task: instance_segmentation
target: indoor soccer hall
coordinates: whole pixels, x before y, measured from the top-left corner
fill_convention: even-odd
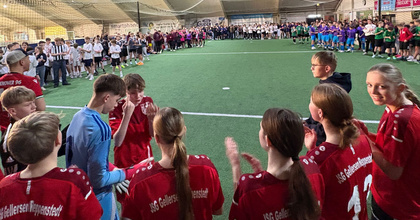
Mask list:
[[[367,89],[367,73],[376,64],[387,63],[399,68],[409,88],[416,94],[420,94],[420,77],[418,57],[420,46],[415,43],[420,36],[420,32],[415,32],[420,13],[420,1],[413,0],[80,0],[0,0],[0,74],[8,75],[7,54],[18,48],[24,50],[31,60],[30,68],[23,75],[35,77],[42,88],[42,97],[45,101],[45,110],[59,115],[62,130],[71,123],[74,115],[90,102],[95,80],[106,74],[114,74],[122,78],[129,74],[139,74],[145,81],[144,95],[152,98],[158,108],[171,107],[178,109],[184,117],[186,132],[183,139],[188,155],[207,155],[217,170],[224,199],[222,215],[213,215],[213,219],[228,219],[235,191],[233,181],[231,164],[226,154],[225,137],[233,137],[237,143],[239,153],[248,152],[260,160],[263,171],[268,167],[267,151],[261,146],[259,135],[261,121],[266,110],[272,108],[285,108],[297,113],[304,121],[310,117],[311,92],[321,79],[315,75],[314,69],[324,65],[311,58],[318,52],[332,52],[337,62],[334,72],[351,74],[351,96],[354,117],[365,124],[369,132],[376,133],[386,105],[375,105]],[[364,37],[364,28],[371,23],[385,27],[394,32],[394,44],[389,48],[384,45],[377,46],[376,41],[369,45]],[[58,42],[67,47],[67,63],[61,71],[54,69],[55,58],[52,49]],[[85,65],[87,40],[102,49],[90,58],[94,61],[88,69]],[[414,34],[406,49],[402,48],[399,43],[400,31],[406,26]],[[162,159],[161,151],[151,135],[150,149],[156,162]],[[347,35],[347,30],[356,30],[352,43],[348,43],[349,34],[343,41],[338,40],[342,29]],[[253,168],[245,159],[240,158],[242,173],[254,173]],[[325,41],[321,35],[323,24],[330,27],[332,39]],[[260,219],[280,219],[291,216],[279,214],[265,215]],[[67,156],[63,153],[58,159],[58,167],[65,169]],[[114,139],[109,147],[109,162],[114,163]],[[114,44],[121,48],[117,58],[109,53]],[[40,51],[47,55],[46,59],[39,65],[38,57]],[[109,114],[101,114],[101,119],[107,124],[111,121]],[[367,211],[370,219],[370,195],[368,191]],[[307,148],[303,146],[300,156],[307,155]],[[116,202],[119,214],[123,213],[121,204]],[[43,69],[42,78],[37,71],[41,64]],[[113,68],[113,59],[118,59],[118,64]],[[141,107],[142,114],[146,115],[146,107]],[[338,34],[332,33],[335,27]]]

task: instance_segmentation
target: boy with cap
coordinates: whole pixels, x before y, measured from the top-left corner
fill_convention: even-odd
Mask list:
[[[8,54],[7,59],[7,64],[9,67],[10,72],[0,77],[0,94],[6,89],[10,87],[17,86],[24,86],[34,91],[36,96],[35,100],[36,110],[39,111],[44,111],[46,107],[45,101],[43,95],[41,88],[37,79],[33,77],[23,75],[23,72],[28,71],[30,63],[29,58],[26,53],[20,49],[16,49]],[[5,131],[10,122],[10,119],[8,113],[2,109],[0,109],[0,128],[1,132]]]

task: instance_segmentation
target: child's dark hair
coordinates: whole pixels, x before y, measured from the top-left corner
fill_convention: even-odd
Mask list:
[[[7,141],[7,145],[13,157],[18,161],[24,164],[32,164],[37,163],[51,154],[55,146],[54,145],[56,139],[59,131],[59,118],[55,113],[41,112],[35,112],[16,122],[10,131]]]
[[[398,85],[400,84],[404,84],[405,85],[405,89],[403,92],[406,98],[408,99],[415,104],[420,107],[420,102],[418,96],[411,90],[403,77],[401,72],[400,69],[393,65],[384,63],[380,63],[382,64],[377,64],[371,67],[369,71],[368,72],[376,71],[382,74],[389,81]]]
[[[146,86],[145,87],[145,82],[143,78],[138,74],[132,73],[125,75],[123,79],[127,90],[136,89],[142,91],[144,90]]]
[[[353,117],[353,106],[352,101],[348,93],[344,89],[337,85],[329,83],[321,84],[314,87],[311,95],[312,103],[323,111],[323,117],[329,120],[333,126],[340,130],[341,138],[339,145],[340,148],[343,149],[348,146],[355,140],[358,138],[359,134],[357,127],[352,123]]]
[[[176,191],[178,199],[179,213],[179,219],[186,220],[190,220],[194,219],[192,201],[192,193],[189,181],[189,174],[187,153],[185,145],[182,139],[185,134],[185,126],[183,117],[180,111],[174,108],[162,108],[156,115],[153,122],[153,128],[155,133],[164,144],[173,144],[172,166],[175,168],[175,175]]]
[[[97,94],[107,92],[111,92],[115,95],[119,95],[122,97],[124,97],[126,93],[126,90],[124,82],[121,78],[113,74],[104,74],[97,78],[94,83],[93,86],[95,94]]]
[[[290,110],[277,108],[272,108],[267,110],[264,114],[261,124],[265,134],[271,143],[283,156],[292,158],[294,162],[290,170],[289,187],[290,197],[288,205],[288,209],[290,210],[290,218],[296,220],[318,219],[321,213],[321,211],[311,185],[299,161],[299,154],[302,149],[304,141],[304,129],[301,118],[297,114]]]

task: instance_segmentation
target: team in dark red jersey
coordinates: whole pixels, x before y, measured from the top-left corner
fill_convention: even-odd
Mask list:
[[[372,180],[371,170],[372,164],[372,155],[368,138],[365,134],[366,130],[362,123],[353,120],[353,107],[351,99],[347,92],[336,84],[320,84],[313,89],[309,108],[313,119],[321,123],[325,130],[327,140],[316,147],[316,132],[306,127],[305,144],[308,149],[307,156],[312,159],[317,163],[324,178],[325,184],[325,200],[321,215],[325,219],[368,219],[366,202]],[[365,129],[365,132],[360,129]]]
[[[212,219],[212,215],[218,215],[222,214],[222,207],[224,199],[218,174],[216,169],[208,157],[204,155],[187,155],[185,146],[182,139],[186,131],[182,115],[179,111],[173,108],[164,108],[159,111],[153,121],[154,137],[158,146],[162,152],[162,159],[148,166],[145,166],[139,169],[130,184],[129,194],[123,205],[123,217],[131,219]]]
[[[251,174],[244,174],[239,179],[240,171],[239,157],[236,142],[231,138],[226,138],[225,142],[227,155],[232,166],[234,186],[237,186],[230,211],[229,219],[318,219],[320,215],[324,194],[324,181],[315,162],[311,159],[306,157],[302,157],[300,162],[299,154],[302,149],[304,138],[304,129],[301,120],[297,114],[287,109],[277,109],[273,108],[266,111],[263,117],[259,134],[260,143],[262,148],[268,153],[268,164],[267,171],[262,171]]]
[[[0,183],[0,219],[99,219],[102,215],[102,209],[94,194],[87,174],[80,169],[75,168],[61,169],[57,167],[57,153],[61,146],[61,132],[58,130],[59,126],[59,119],[57,115],[51,113],[41,112],[36,112],[16,122],[10,131],[7,143],[11,154],[19,161],[28,165],[26,169],[21,172],[10,175],[4,178]],[[28,148],[25,143],[31,138],[32,146]]]
[[[366,79],[367,86],[367,90],[375,105],[387,105],[380,121],[376,136],[375,144],[372,145],[373,159],[372,212],[373,219],[420,219],[420,189],[418,185],[420,181],[420,172],[417,170],[420,166],[420,137],[419,133],[420,127],[420,103],[417,97],[409,88],[399,69],[392,65],[388,64],[377,64],[368,71]]]

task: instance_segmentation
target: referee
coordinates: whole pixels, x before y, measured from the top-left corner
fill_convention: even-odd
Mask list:
[[[55,38],[55,44],[52,48],[52,50],[51,54],[53,57],[54,83],[54,88],[58,87],[59,85],[59,71],[61,68],[62,76],[62,85],[69,85],[71,84],[67,82],[66,77],[66,62],[63,57],[67,54],[69,48],[64,45],[64,41],[63,43],[60,38]]]

